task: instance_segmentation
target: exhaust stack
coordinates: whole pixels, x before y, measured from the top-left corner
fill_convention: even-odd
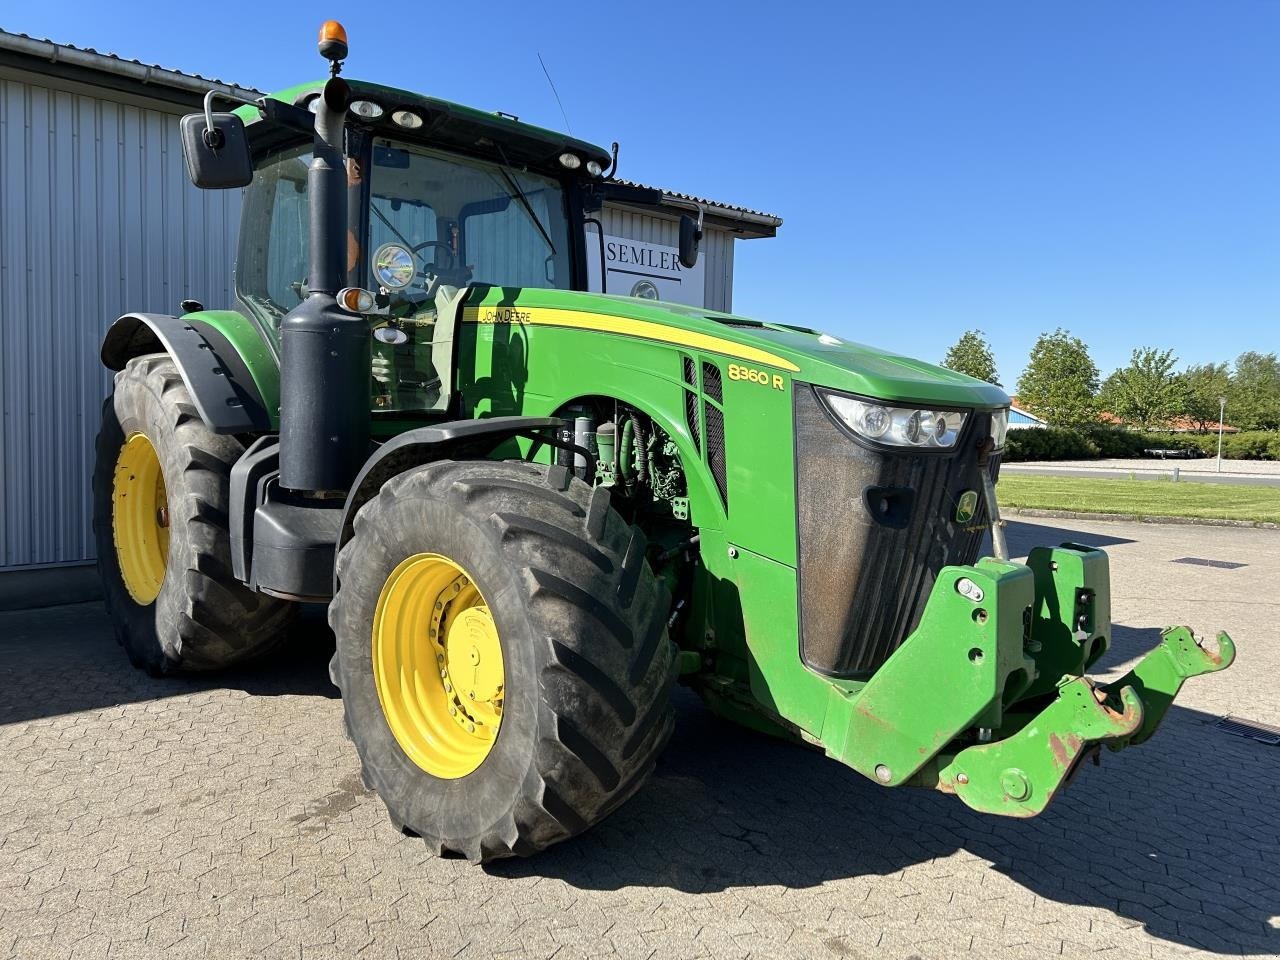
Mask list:
[[[333,74],[324,86],[316,113],[314,155],[307,175],[310,210],[308,296],[281,321],[280,485],[295,491],[346,491],[367,456],[369,439],[369,411],[371,347],[369,327],[364,318],[339,307],[335,295],[346,284],[348,215],[344,127],[351,89],[337,74],[346,51],[345,31],[341,31],[340,43],[327,22],[321,33],[321,52],[331,57]]]

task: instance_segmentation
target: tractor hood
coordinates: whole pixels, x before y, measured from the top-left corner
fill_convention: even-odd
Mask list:
[[[672,343],[709,353],[718,354],[773,373],[782,371],[799,380],[868,397],[902,402],[988,409],[1009,406],[1010,398],[998,387],[945,368],[825,334],[804,327],[770,323],[704,309],[627,297],[555,290],[476,287],[465,306],[479,322],[549,323]]]

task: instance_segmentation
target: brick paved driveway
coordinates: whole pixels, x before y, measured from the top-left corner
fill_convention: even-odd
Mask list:
[[[816,754],[738,731],[682,695],[675,739],[651,784],[601,827],[532,861],[508,861],[484,869],[433,857],[387,825],[380,802],[361,789],[354,751],[340,734],[340,705],[326,679],[323,629],[304,630],[293,658],[207,682],[157,681],[131,670],[114,644],[97,604],[0,615],[0,957],[718,957],[1035,957],[1097,953],[1121,957],[1280,954],[1280,749],[1233,737],[1207,725],[1223,711],[1280,724],[1280,533],[1267,531],[1050,521],[1011,525],[1014,546],[1069,537],[1111,545],[1118,629],[1112,669],[1149,645],[1163,620],[1232,627],[1243,651],[1235,669],[1194,684],[1154,741],[1085,771],[1047,814],[1029,823],[981,817],[951,798],[919,791],[886,791]],[[1187,555],[1248,563],[1235,571],[1169,563]]]

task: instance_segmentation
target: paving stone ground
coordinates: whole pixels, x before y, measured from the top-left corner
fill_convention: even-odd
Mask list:
[[[1280,724],[1280,532],[1049,520],[1011,524],[1013,545],[1072,539],[1106,545],[1112,556],[1117,637],[1105,666],[1113,673],[1150,644],[1164,622],[1187,622],[1201,632],[1229,625],[1242,651],[1234,669],[1190,684],[1155,740],[1086,769],[1045,815],[1027,822],[979,816],[949,796],[883,789],[815,753],[743,732],[712,717],[692,697],[680,696],[677,733],[655,776],[640,794],[594,831],[534,859],[480,867],[436,858],[388,825],[380,802],[361,788],[355,752],[341,734],[341,708],[326,677],[327,642],[321,624],[304,627],[288,657],[211,681],[153,680],[131,669],[113,642],[101,606],[90,604],[0,615],[0,957],[376,958],[722,958],[1275,956],[1280,953],[1280,748],[1230,736],[1211,725],[1223,713]],[[1235,571],[1169,562],[1185,556],[1243,562]]]

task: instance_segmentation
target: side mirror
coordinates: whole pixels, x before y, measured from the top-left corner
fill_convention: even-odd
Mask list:
[[[252,160],[243,122],[239,117],[231,113],[195,113],[184,116],[180,122],[180,137],[189,177],[194,186],[204,189],[222,189],[244,187],[253,181]]]
[[[690,214],[683,214],[680,219],[679,236],[679,259],[682,265],[687,268],[692,268],[696,265],[699,254],[699,245],[703,234],[700,216],[696,221]]]

